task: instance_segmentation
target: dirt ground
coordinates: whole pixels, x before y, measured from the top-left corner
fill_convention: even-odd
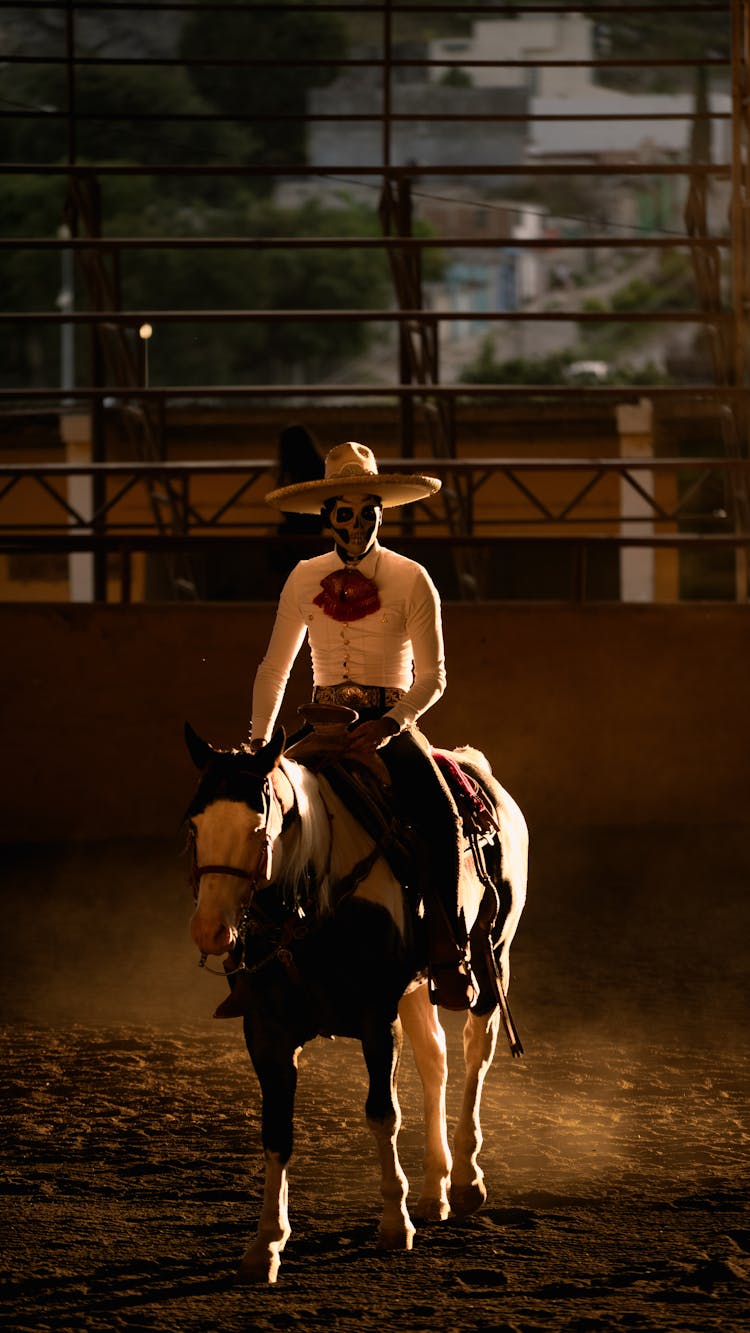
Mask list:
[[[235,1269],[257,1217],[262,1183],[257,1090],[238,1024],[209,1018],[225,984],[200,972],[187,929],[191,902],[175,847],[156,844],[5,848],[2,903],[6,942],[0,980],[3,1093],[3,1296],[0,1324],[15,1330],[222,1330],[251,1333],[291,1330],[535,1333],[542,1330],[740,1331],[750,1319],[750,1211],[748,1204],[747,892],[741,831],[708,838],[677,829],[647,835],[601,833],[578,848],[560,832],[536,840],[529,905],[514,947],[512,1004],[528,1053],[519,1063],[501,1045],[485,1091],[483,1163],[491,1197],[473,1218],[419,1227],[412,1254],[377,1255],[378,1178],[363,1114],[364,1067],[357,1043],[317,1041],[303,1052],[290,1195],[292,1234],[275,1288],[238,1288]],[[419,1083],[406,1049],[401,1074],[403,1165],[416,1190],[422,1149]],[[450,1117],[458,1112],[461,1018],[447,1015],[451,1068]]]

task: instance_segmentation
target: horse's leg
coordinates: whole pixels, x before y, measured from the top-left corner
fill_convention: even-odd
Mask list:
[[[279,1272],[281,1253],[291,1233],[288,1217],[288,1182],[286,1165],[279,1154],[265,1149],[265,1176],[263,1201],[257,1235],[248,1247],[242,1259],[239,1270],[239,1280],[250,1283],[261,1282],[275,1283]]]
[[[454,1138],[454,1158],[450,1194],[451,1209],[456,1213],[467,1214],[477,1210],[484,1202],[487,1196],[483,1173],[477,1161],[482,1144],[480,1108],[483,1083],[493,1059],[499,1027],[499,1011],[496,1007],[489,1014],[478,1017],[469,1012],[463,1034],[465,1077],[463,1100]]]
[[[427,985],[421,985],[404,996],[400,1002],[399,1011],[403,1026],[411,1044],[423,1089],[425,1137],[424,1175],[422,1192],[412,1211],[415,1217],[424,1220],[445,1220],[449,1212],[448,1190],[450,1182],[452,1161],[447,1137],[446,1114],[447,1060],[445,1034],[439,1019],[437,1007],[430,1002]]]
[[[402,1042],[402,1032],[399,1018],[391,1022],[373,1016],[364,1022],[362,1044],[369,1075],[369,1088],[366,1106],[367,1123],[374,1137],[381,1168],[381,1189],[384,1205],[378,1236],[378,1249],[411,1249],[415,1230],[408,1213],[406,1203],[408,1183],[398,1158],[397,1140],[401,1119],[396,1089],[397,1072]]]
[[[262,1099],[262,1137],[265,1159],[265,1176],[263,1200],[257,1234],[246,1250],[240,1265],[239,1276],[241,1281],[274,1283],[278,1275],[281,1254],[291,1233],[288,1216],[288,1192],[287,1165],[292,1152],[293,1114],[297,1077],[297,1050],[290,1049],[284,1057],[283,1048],[261,1054],[250,1039],[248,1044],[261,1087]]]

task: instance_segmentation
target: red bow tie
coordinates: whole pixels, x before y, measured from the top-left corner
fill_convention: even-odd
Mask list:
[[[373,581],[368,579],[356,570],[350,571],[345,569],[333,572],[321,581],[321,591],[314,599],[314,604],[322,608],[324,613],[335,620],[350,622],[366,617],[379,609],[380,603],[377,586]]]

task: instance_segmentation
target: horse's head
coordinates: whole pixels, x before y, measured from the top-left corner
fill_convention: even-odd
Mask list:
[[[196,907],[191,923],[191,937],[203,954],[222,955],[236,945],[241,914],[256,891],[270,880],[273,845],[283,828],[284,810],[274,784],[274,775],[283,752],[285,736],[281,728],[269,743],[254,754],[245,748],[230,751],[216,750],[186,723],[185,733],[188,749],[202,776],[186,816],[193,846],[193,873]]]

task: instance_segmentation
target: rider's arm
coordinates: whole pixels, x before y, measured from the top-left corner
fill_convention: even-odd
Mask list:
[[[398,723],[399,730],[412,726],[422,714],[440,698],[446,688],[446,674],[440,600],[437,590],[426,570],[418,566],[408,601],[406,626],[412,645],[414,672],[413,684],[404,696],[384,716]]]
[[[299,565],[290,574],[280,596],[276,618],[266,654],[257,670],[253,688],[251,734],[253,746],[270,738],[292,667],[305,637],[307,626],[299,605],[297,590]]]

